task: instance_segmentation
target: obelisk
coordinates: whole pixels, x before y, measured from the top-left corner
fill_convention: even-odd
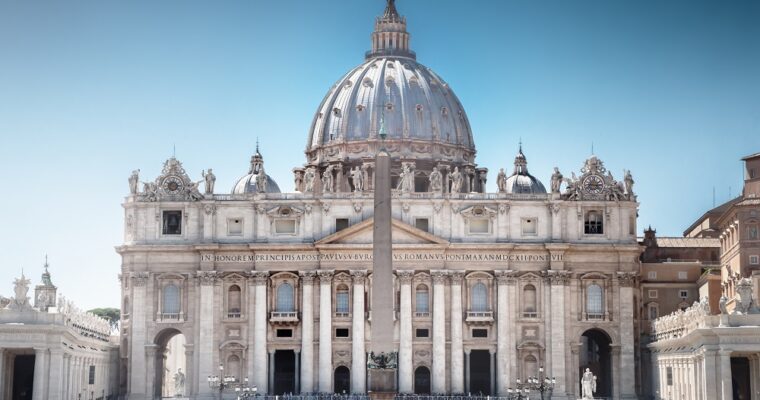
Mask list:
[[[368,360],[369,382],[369,390],[375,398],[389,397],[396,392],[397,352],[394,345],[393,297],[394,293],[392,277],[391,187],[391,156],[382,145],[375,158],[374,212],[373,239],[373,258],[371,312],[371,329],[370,356]],[[384,122],[381,116],[379,135],[384,144],[385,135]]]

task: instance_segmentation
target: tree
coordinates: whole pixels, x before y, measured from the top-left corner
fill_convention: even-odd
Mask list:
[[[89,312],[107,320],[112,327],[115,327],[118,323],[120,319],[120,310],[117,308],[96,308],[88,311]]]

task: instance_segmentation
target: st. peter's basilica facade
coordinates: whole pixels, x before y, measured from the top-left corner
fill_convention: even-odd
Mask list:
[[[539,375],[539,367],[556,379],[554,398],[578,398],[581,372],[588,368],[598,376],[597,397],[635,398],[639,385],[636,359],[639,335],[635,317],[640,248],[636,236],[637,203],[630,172],[617,181],[598,156],[580,157],[575,172],[544,171],[549,187],[528,172],[528,161],[521,148],[506,173],[494,165],[497,193],[486,193],[487,168],[475,164],[476,148],[466,112],[448,84],[430,69],[418,63],[410,48],[406,22],[390,0],[383,14],[376,20],[371,49],[362,64],[348,72],[331,88],[317,110],[309,132],[304,166],[294,168],[294,187],[273,181],[264,171],[264,158],[257,147],[247,174],[234,183],[231,193],[216,191],[213,171],[204,172],[205,187],[196,185],[175,157],[166,161],[161,175],[142,185],[136,172],[130,179],[131,194],[124,201],[124,243],[116,249],[122,258],[121,388],[130,400],[174,395],[204,400],[215,395],[206,378],[221,374],[256,386],[259,393],[367,392],[367,342],[372,329],[393,329],[398,351],[397,387],[400,393],[469,393],[504,394],[520,379]],[[372,326],[373,159],[385,134],[384,146],[393,156],[392,220],[395,303],[395,326]]]

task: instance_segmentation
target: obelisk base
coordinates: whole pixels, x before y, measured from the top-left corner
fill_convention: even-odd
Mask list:
[[[374,400],[377,399],[392,399],[397,392],[396,383],[396,377],[397,369],[369,369],[369,386],[368,384],[370,398]]]

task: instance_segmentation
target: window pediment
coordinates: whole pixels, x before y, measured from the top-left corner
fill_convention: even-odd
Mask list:
[[[491,219],[495,218],[497,214],[497,210],[486,206],[476,205],[465,208],[460,211],[462,215],[466,218],[486,218]]]
[[[295,207],[285,206],[278,206],[265,212],[270,219],[281,218],[294,218],[298,219],[304,214],[303,210]]]

